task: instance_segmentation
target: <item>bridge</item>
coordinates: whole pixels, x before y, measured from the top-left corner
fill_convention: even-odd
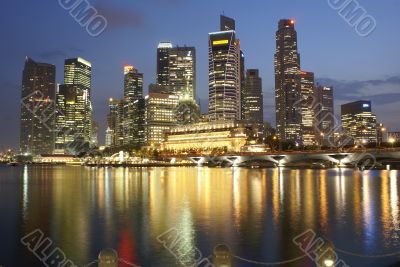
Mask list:
[[[342,167],[357,167],[362,169],[367,168],[389,168],[393,167],[400,168],[400,149],[370,149],[361,151],[353,150],[345,152],[315,151],[306,151],[266,153],[244,153],[236,155],[205,156],[188,156],[191,161],[199,166],[208,166],[213,167],[217,166],[226,167],[250,167],[254,166],[261,167]]]

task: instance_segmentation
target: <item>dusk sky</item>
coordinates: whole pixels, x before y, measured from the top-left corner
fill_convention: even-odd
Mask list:
[[[354,100],[372,100],[373,110],[389,130],[400,130],[400,63],[398,19],[400,4],[399,0],[367,0],[359,2],[377,22],[377,29],[367,37],[360,37],[352,27],[329,6],[327,0],[254,0],[250,1],[224,0],[88,0],[108,20],[108,26],[105,32],[97,37],[90,36],[56,0],[29,1],[25,0],[3,1],[0,19],[1,44],[0,99],[0,118],[1,130],[0,149],[8,147],[18,148],[21,79],[25,56],[41,62],[57,65],[57,83],[63,83],[63,59],[80,56],[93,63],[93,82],[92,95],[96,122],[100,123],[99,137],[103,142],[108,97],[121,97],[123,92],[123,64],[131,64],[144,73],[145,87],[155,81],[156,63],[156,47],[160,41],[170,41],[175,45],[195,46],[197,50],[197,98],[201,100],[202,108],[206,112],[208,93],[208,33],[219,30],[219,16],[222,12],[236,20],[238,37],[246,58],[246,68],[258,68],[263,79],[265,119],[275,125],[274,84],[274,72],[273,59],[275,48],[275,35],[279,18],[295,18],[302,69],[315,72],[316,78],[325,85],[333,85],[335,90],[335,110],[339,114],[339,105]]]

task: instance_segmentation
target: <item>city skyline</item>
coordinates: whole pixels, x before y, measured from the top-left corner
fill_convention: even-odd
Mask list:
[[[317,81],[322,77],[338,80],[327,80],[328,82],[321,83],[322,85],[333,86],[335,90],[335,99],[339,100],[334,102],[336,107],[344,103],[359,100],[373,100],[374,111],[378,116],[379,121],[384,123],[391,130],[397,130],[395,117],[390,118],[390,113],[386,110],[392,110],[391,113],[395,113],[394,105],[387,107],[381,105],[381,103],[387,102],[389,97],[393,98],[393,95],[396,95],[395,89],[400,79],[393,78],[385,81],[385,75],[392,75],[396,77],[393,73],[386,72],[386,74],[380,75],[381,79],[380,81],[376,76],[369,78],[369,76],[359,80],[373,80],[373,82],[351,82],[352,80],[356,80],[361,76],[354,70],[354,79],[346,78],[350,81],[348,86],[354,88],[354,90],[349,90],[352,94],[357,95],[357,90],[364,92],[364,95],[349,97],[343,94],[343,86],[346,87],[346,83],[340,81],[342,80],[344,75],[335,75],[333,71],[331,75],[327,75],[317,67],[309,67],[314,57],[309,58],[309,47],[315,47],[311,39],[307,40],[308,32],[312,32],[314,28],[307,28],[305,23],[301,20],[301,16],[297,15],[299,19],[296,18],[296,13],[292,17],[296,19],[297,30],[299,35],[299,41],[300,51],[302,55],[302,62],[306,62],[304,69],[310,70],[316,73]],[[254,31],[245,26],[251,19],[248,18],[243,20],[240,14],[239,15],[229,13],[229,15],[237,20],[239,29],[241,42],[244,46],[244,50],[246,54],[246,68],[260,68],[260,77],[268,77],[267,79],[263,78],[263,90],[265,103],[264,108],[265,120],[270,122],[274,125],[273,115],[274,115],[274,102],[271,98],[273,85],[272,73],[269,71],[265,73],[265,68],[271,69],[273,66],[271,59],[266,57],[263,58],[263,64],[253,60],[254,58],[247,56],[247,53],[253,54],[255,49],[256,53],[258,50],[253,48],[253,46],[248,44],[254,44],[254,39],[247,39],[248,34]],[[92,95],[95,99],[94,104],[94,112],[96,120],[100,122],[101,126],[100,132],[101,140],[100,144],[104,142],[103,137],[105,130],[105,111],[107,108],[107,100],[109,96],[119,96],[121,89],[121,76],[117,77],[118,83],[115,83],[116,77],[111,74],[115,72],[113,67],[107,65],[106,72],[110,73],[111,80],[116,85],[108,86],[106,82],[107,87],[112,87],[113,89],[108,89],[107,96],[98,85],[102,79],[101,79],[99,74],[93,76],[94,85],[92,89]],[[93,70],[104,68],[101,64],[95,63],[97,58],[89,55],[84,50],[80,51],[69,51],[66,57],[62,56],[60,52],[58,56],[53,53],[53,59],[49,56],[32,53],[27,55],[30,56],[35,60],[57,65],[57,69],[60,70],[59,61],[71,57],[76,57],[80,56],[92,62],[93,62]],[[185,44],[189,46],[195,46],[199,51],[204,51],[206,40],[206,34],[216,28],[218,24],[218,16],[216,15],[210,20],[213,27],[206,27],[209,29],[203,32],[203,28],[195,31],[201,38],[203,40],[202,44],[198,44],[195,38],[187,37],[185,42],[178,41],[172,36],[167,40],[171,40],[174,43]],[[207,90],[204,85],[207,79],[204,75],[205,70],[204,66],[204,62],[208,57],[204,57],[204,53],[197,53],[198,61],[201,61],[197,67],[198,71],[197,80],[199,85],[198,88],[198,97],[203,100],[201,102],[203,109],[207,101],[205,101]],[[143,72],[145,82],[144,89],[146,90],[148,84],[155,81],[155,77],[154,72],[149,72],[147,67],[141,68],[142,63],[140,59],[136,60],[126,60],[130,62]],[[336,22],[338,27],[342,28],[343,32],[348,31],[350,32],[345,34],[353,34],[355,38],[361,38],[356,41],[368,41],[368,38],[373,38],[374,35],[379,33],[373,33],[371,37],[366,38],[362,38],[351,32],[351,28],[338,19]],[[378,86],[383,87],[382,93],[372,99],[374,86]],[[7,143],[15,147],[17,146],[16,139],[15,137],[7,136],[6,134],[4,140],[11,140]],[[147,54],[149,50],[154,53],[154,48],[158,45],[155,42],[153,46],[148,45],[153,42],[146,42],[149,49],[145,49]],[[329,53],[327,57],[325,57],[323,61],[331,62],[337,60]],[[270,31],[266,31],[259,35],[273,40],[273,35],[268,36]],[[14,89],[20,88],[21,83],[20,78],[13,81],[16,86]],[[268,19],[269,26],[276,27],[276,20]],[[155,61],[151,60],[147,60],[149,64],[153,66],[152,69],[154,69]],[[58,70],[57,75],[57,82],[61,84],[60,74]],[[21,72],[18,69],[12,68],[13,72],[17,72],[19,77]],[[269,57],[273,53],[274,49],[268,49]],[[335,13],[327,6],[327,12]],[[347,54],[338,48],[337,51]],[[3,83],[8,82],[7,79],[3,79]],[[158,41],[165,39],[160,36]],[[388,117],[380,115],[386,113]],[[334,37],[329,40],[334,42]],[[155,58],[152,54],[150,58]],[[20,69],[23,64],[19,64]],[[356,51],[353,47],[352,51]],[[11,77],[15,77],[14,73]],[[15,129],[13,135],[16,134]],[[133,48],[130,53],[133,53]],[[321,65],[321,62],[316,63]],[[378,27],[377,32],[380,31]],[[17,105],[18,101],[14,103]]]

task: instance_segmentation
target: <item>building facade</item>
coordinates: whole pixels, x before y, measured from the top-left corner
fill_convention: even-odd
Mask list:
[[[176,111],[177,106],[179,102],[179,98],[177,95],[166,93],[155,93],[150,91],[145,100],[145,107],[146,115],[145,113],[146,123],[146,142],[148,146],[159,146],[164,140],[164,135],[166,131],[170,130],[171,127],[176,126],[177,122]]]
[[[124,66],[124,100],[123,139],[123,144],[132,146],[133,148],[138,149],[142,147],[145,143],[145,101],[143,97],[143,74],[136,69],[132,66]]]
[[[236,121],[229,122],[225,121],[221,121],[217,122],[211,122],[175,127],[166,133],[165,140],[163,143],[163,149],[176,153],[183,152],[201,153],[222,152],[241,152],[245,146],[249,143],[251,139],[255,139],[257,135],[256,130],[252,124],[247,124],[242,122]]]
[[[26,58],[23,72],[21,98],[20,136],[20,152],[35,155],[52,153],[54,148],[55,106],[56,82],[56,66],[49,64],[36,62],[30,58]]]
[[[315,86],[314,89],[315,102],[314,107],[315,116],[316,120],[314,124],[317,139],[319,144],[325,146],[333,146],[335,143],[335,131],[338,131],[339,123],[334,114],[334,104],[333,87],[321,86]]]
[[[241,119],[241,69],[241,58],[240,41],[236,38],[236,34],[235,30],[229,30],[217,32],[209,33],[209,116],[211,121],[229,121]],[[225,25],[221,25],[221,28],[230,27]]]
[[[196,95],[196,49],[193,47],[179,46],[173,47],[172,43],[168,42],[162,42],[158,45],[157,52],[157,85],[162,86],[167,86],[171,88],[173,94],[177,95],[181,98],[186,98],[195,99]]]
[[[259,74],[259,69],[250,69],[246,71],[246,75],[242,97],[242,111],[243,115],[242,119],[248,122],[253,122],[259,124],[263,124],[263,101],[262,84],[262,80]]]
[[[276,33],[275,71],[275,92],[276,114],[276,123],[277,133],[281,140],[288,140],[300,143],[302,142],[302,126],[301,105],[297,105],[301,100],[301,80],[299,75],[300,69],[300,55],[297,48],[297,33],[295,29],[295,21],[284,19],[279,21],[279,27]]]
[[[316,132],[314,125],[315,120],[314,103],[314,88],[315,86],[314,73],[310,72],[300,71],[301,91],[301,105],[302,126],[303,146],[310,146],[317,145]]]
[[[56,134],[55,148],[54,152],[57,154],[74,154],[76,151],[76,140],[80,140],[78,143],[88,143],[88,146],[96,144],[93,139],[94,135],[93,131],[95,127],[93,127],[93,110],[91,98],[92,74],[92,67],[90,62],[78,57],[65,60],[64,73],[64,84],[60,85],[57,91],[56,104],[57,102],[56,129]]]
[[[358,101],[346,104],[341,106],[341,113],[342,127],[345,135],[352,138],[355,144],[360,143],[360,144],[375,143],[377,142],[377,121],[376,117],[372,112],[371,101]]]

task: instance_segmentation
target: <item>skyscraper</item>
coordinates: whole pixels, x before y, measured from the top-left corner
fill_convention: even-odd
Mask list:
[[[242,118],[246,121],[255,123],[259,124],[263,124],[263,101],[262,84],[262,80],[259,75],[259,69],[248,69],[246,73],[245,85],[244,86],[242,104],[243,102],[243,111],[244,117]]]
[[[124,145],[131,145],[135,148],[139,148],[144,145],[145,141],[145,104],[143,96],[143,74],[138,72],[139,71],[132,66],[125,66],[124,69]]]
[[[111,147],[115,147],[122,146],[123,144],[123,110],[124,105],[122,100],[114,99],[115,98],[110,98],[108,103],[109,109],[109,111],[107,117],[107,131],[109,138],[109,146]]]
[[[364,144],[369,143],[377,143],[377,121],[376,117],[372,112],[371,101],[357,101],[342,105],[341,108],[342,125],[345,135],[352,138],[355,143],[360,143]]]
[[[302,123],[303,145],[310,146],[317,145],[316,134],[316,130],[314,126],[315,117],[314,106],[314,88],[315,86],[314,73],[310,72],[300,71],[301,87],[301,109]]]
[[[177,95],[181,98],[186,98],[195,99],[196,95],[196,51],[194,47],[178,47],[180,46],[173,47],[170,42],[161,42],[158,47],[157,52],[157,85],[170,87],[173,93]]]
[[[299,74],[300,70],[300,56],[297,47],[297,33],[295,29],[295,21],[284,19],[279,21],[279,27],[276,33],[275,73],[275,92],[277,133],[282,140],[289,140],[298,142],[302,142],[302,136],[301,125],[302,121],[301,114],[301,105],[299,105],[301,98],[301,82]]]
[[[55,153],[65,154],[75,154],[76,147],[70,144],[76,144],[75,140],[82,140],[90,145],[93,137],[93,111],[91,97],[91,63],[79,57],[77,58],[69,59],[65,60],[64,73],[64,84],[58,87],[56,101],[57,105],[56,124],[56,138]]]
[[[168,85],[169,83],[169,59],[170,49],[172,49],[172,43],[168,42],[160,42],[157,49],[157,84],[160,85]]]
[[[196,96],[196,51],[194,47],[180,47],[178,46],[171,49],[169,55],[169,64],[168,71],[169,75],[168,84],[172,89],[175,94],[179,96],[180,99],[188,99],[194,100]]]
[[[221,15],[220,18],[220,31],[228,31],[232,30],[235,31],[236,29],[236,23],[234,19],[227,17],[223,15]]]
[[[315,120],[314,125],[316,132],[316,137],[320,145],[331,146],[334,144],[334,136],[335,130],[339,123],[338,123],[334,114],[334,107],[333,88],[325,86],[316,86],[314,88],[315,102],[314,109],[316,121]]]
[[[84,105],[83,110],[83,121],[78,121],[81,119],[77,119],[76,122],[83,125],[83,128],[81,133],[81,137],[85,138],[85,140],[90,141],[92,134],[92,122],[93,110],[91,98],[92,78],[92,66],[90,62],[79,57],[77,58],[69,59],[65,60],[64,79],[64,84],[74,86],[77,90],[81,92],[82,96],[82,100]]]
[[[241,118],[241,64],[240,60],[241,56],[240,45],[240,41],[236,39],[236,32],[230,28],[232,27],[232,23],[224,23],[228,20],[224,19],[221,19],[221,28],[228,28],[231,30],[209,33],[209,117],[211,121],[223,120],[228,121],[237,120]]]
[[[36,62],[30,58],[26,58],[23,73],[22,83],[21,102],[20,135],[20,153],[29,153],[34,155],[43,154],[51,154],[54,148],[54,122],[56,83],[55,81],[56,73],[56,66],[48,64]]]

